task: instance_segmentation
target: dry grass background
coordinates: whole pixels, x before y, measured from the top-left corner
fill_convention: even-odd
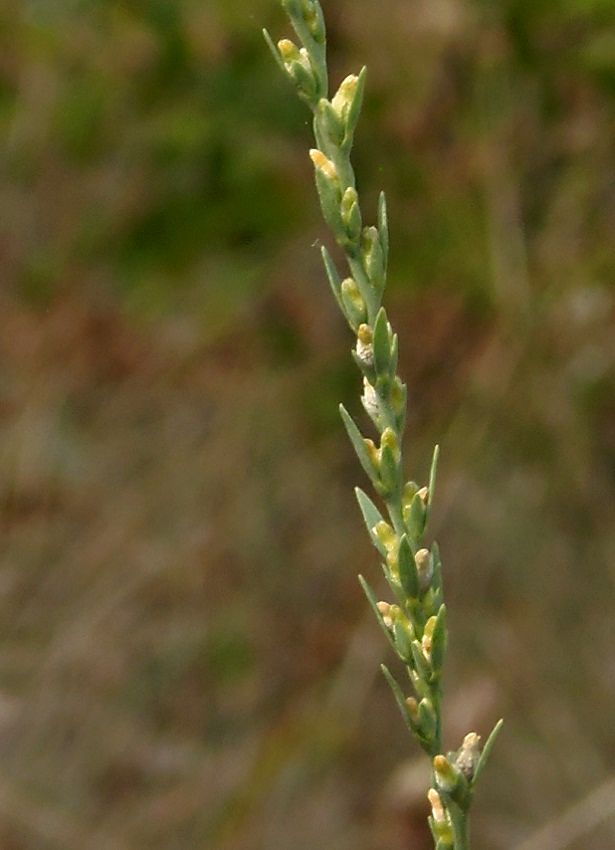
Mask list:
[[[385,650],[355,582],[358,570],[377,575],[350,489],[361,477],[336,419],[336,402],[358,397],[345,329],[334,313],[313,244],[323,237],[311,183],[306,120],[259,41],[262,24],[281,34],[284,21],[274,2],[22,0],[0,10],[0,122],[2,126],[0,353],[0,850],[123,850],[143,848],[401,850],[426,849],[422,769],[375,668]],[[382,185],[390,196],[394,251],[389,305],[402,339],[403,372],[410,389],[409,459],[416,476],[426,475],[430,446],[440,439],[444,453],[435,528],[445,557],[453,636],[447,673],[451,746],[469,725],[484,733],[500,714],[508,721],[475,808],[475,850],[581,850],[615,843],[614,761],[615,401],[614,287],[615,140],[612,9],[603,0],[504,0],[494,6],[474,0],[383,0],[378,4],[333,0],[327,3],[334,75],[369,64],[369,93],[355,159],[365,192],[373,199]]]

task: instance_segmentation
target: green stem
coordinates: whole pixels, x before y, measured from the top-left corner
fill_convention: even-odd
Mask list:
[[[441,708],[442,692],[441,686],[437,684],[432,691],[432,700],[436,717],[436,731],[434,737],[434,743],[437,751],[432,755],[436,755],[442,752],[442,712]]]
[[[449,801],[448,810],[453,826],[455,842],[454,845],[454,850],[470,850],[469,833],[469,815],[467,811],[462,809],[455,803]]]

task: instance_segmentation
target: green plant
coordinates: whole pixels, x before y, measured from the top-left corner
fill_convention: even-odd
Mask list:
[[[359,461],[385,507],[388,521],[367,494],[357,487],[357,499],[371,539],[382,558],[383,572],[396,602],[378,601],[364,577],[358,577],[380,626],[396,654],[405,665],[415,695],[408,697],[385,665],[381,669],[392,690],[406,724],[433,763],[433,785],[427,792],[432,811],[429,820],[436,850],[466,850],[469,846],[468,816],[473,793],[501,725],[499,721],[481,751],[479,735],[469,732],[458,751],[442,753],[442,670],[447,641],[446,608],[443,601],[441,563],[437,543],[425,546],[424,537],[433,500],[439,447],[434,452],[427,487],[404,479],[402,457],[402,442],[406,413],[406,387],[397,373],[399,344],[381,304],[386,282],[389,242],[385,193],[380,193],[376,226],[364,226],[350,155],[363,97],[366,69],[344,79],[333,97],[329,100],[325,23],[319,0],[281,0],[302,46],[284,38],[275,46],[266,30],[264,35],[277,63],[312,111],[316,148],[310,150],[323,216],[344,254],[350,274],[342,280],[326,247],[321,252],[332,292],[357,341],[352,356],[363,377],[362,402],[379,435],[378,444],[364,437],[344,406],[339,406],[342,419]]]

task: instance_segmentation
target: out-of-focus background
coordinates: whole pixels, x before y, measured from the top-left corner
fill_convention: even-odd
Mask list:
[[[315,201],[306,112],[271,60],[259,32],[266,25],[277,39],[289,31],[275,0],[17,0],[0,11],[0,257],[0,850],[426,850],[425,766],[376,670],[388,654],[355,580],[361,570],[378,586],[378,562],[364,534],[351,489],[363,480],[336,414],[340,399],[357,412],[359,380],[349,357],[350,337],[327,292],[317,246],[328,239]],[[443,552],[452,627],[447,673],[447,745],[453,749],[471,727],[484,735],[502,714],[507,722],[474,806],[474,850],[557,850],[615,846],[615,334],[615,35],[612,0],[328,0],[331,70],[336,81],[367,63],[368,88],[355,159],[367,219],[383,186],[389,195],[393,257],[387,305],[402,342],[401,369],[411,395],[407,455],[410,475],[424,483],[433,442],[443,445],[434,530]]]

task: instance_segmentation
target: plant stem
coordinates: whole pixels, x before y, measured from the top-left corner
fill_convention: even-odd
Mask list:
[[[455,842],[454,846],[454,850],[470,850],[469,833],[469,815],[467,810],[464,810],[451,801],[448,806],[448,811],[452,822]]]
[[[402,447],[406,410],[406,388],[397,372],[398,342],[381,303],[387,277],[389,238],[385,198],[381,194],[375,226],[364,227],[350,154],[362,100],[365,71],[345,78],[334,97],[329,101],[325,25],[319,0],[280,0],[301,42],[301,47],[284,38],[276,47],[266,32],[265,37],[275,59],[312,111],[316,149],[310,150],[323,215],[345,257],[350,275],[342,281],[326,249],[322,255],[335,299],[357,338],[353,356],[363,378],[363,405],[378,433],[379,443],[366,439],[345,409],[341,409],[343,421],[360,462],[386,508],[387,522],[378,508],[362,490],[356,492],[371,540],[383,560],[384,574],[396,601],[392,604],[378,600],[363,578],[359,577],[370,604],[391,645],[407,669],[415,694],[408,698],[385,666],[383,670],[407,725],[433,763],[433,786],[427,794],[432,807],[431,825],[436,850],[469,850],[468,814],[476,772],[477,778],[500,727],[495,728],[481,756],[476,733],[469,733],[457,753],[442,755],[441,681],[447,634],[439,551],[435,541],[426,549],[424,538],[433,499],[438,450],[434,452],[428,487],[405,480]]]

